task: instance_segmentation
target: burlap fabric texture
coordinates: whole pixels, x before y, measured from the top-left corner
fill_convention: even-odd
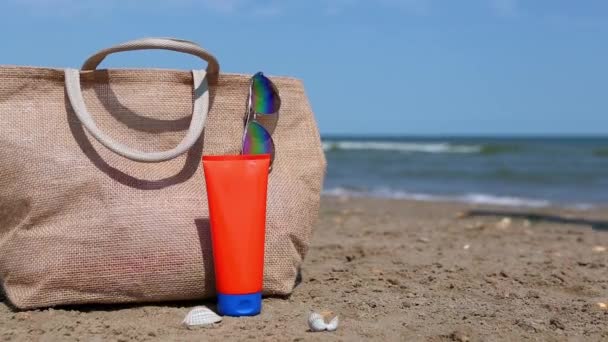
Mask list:
[[[43,68],[0,66],[0,282],[8,300],[17,307],[24,309],[68,304],[140,302],[200,299],[214,296],[213,265],[206,193],[200,160],[202,155],[239,154],[241,147],[243,120],[251,75],[219,74],[219,65],[213,56],[191,42],[161,38],[132,41],[99,52],[87,60],[80,71]],[[269,178],[265,256],[264,295],[286,295],[291,292],[317,220],[322,183],[326,164],[316,123],[301,81],[290,78],[269,76],[278,88],[282,102],[280,113],[259,119],[272,134],[276,147],[276,155]],[[108,53],[140,49],[167,49],[193,54],[207,60],[207,69],[192,72],[154,69],[128,70],[95,70]]]

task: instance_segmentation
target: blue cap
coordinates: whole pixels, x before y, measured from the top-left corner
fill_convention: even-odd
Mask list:
[[[236,317],[241,316],[251,316],[258,315],[261,311],[262,301],[261,296],[261,292],[250,294],[241,294],[235,295],[218,293],[217,298],[218,310],[221,315],[234,316]]]

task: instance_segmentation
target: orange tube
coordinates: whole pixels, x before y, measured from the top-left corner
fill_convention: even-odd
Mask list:
[[[268,173],[270,165],[270,155],[232,155],[230,156],[204,156],[202,159],[208,199],[216,284],[218,295],[218,308],[221,314],[236,316],[256,315],[261,311],[261,294],[263,281],[264,249]]]

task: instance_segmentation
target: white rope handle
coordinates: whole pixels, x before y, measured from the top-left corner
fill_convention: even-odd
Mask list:
[[[215,57],[195,43],[190,41],[172,38],[143,38],[122,43],[99,51],[87,59],[81,67],[82,70],[95,70],[102,61],[109,55],[113,53],[128,51],[158,49],[175,51],[189,54],[197,56],[204,60],[208,63],[207,70],[207,76],[210,84],[215,84],[219,76],[219,63]]]
[[[80,71],[75,69],[66,69],[65,73],[66,89],[69,100],[76,115],[84,126],[99,142],[112,151],[131,160],[142,162],[159,162],[173,159],[189,150],[196,142],[202,134],[209,109],[209,93],[205,70],[192,70],[194,83],[195,95],[191,123],[187,133],[183,140],[174,148],[170,150],[159,152],[144,152],[136,150],[116,141],[98,128],[91,115],[86,108],[80,85]]]
[[[108,55],[116,52],[149,49],[162,49],[182,52],[192,54],[203,59],[208,63],[207,70],[193,70],[194,101],[191,122],[187,133],[183,140],[173,149],[160,152],[142,152],[131,148],[114,140],[108,135],[99,129],[85,105],[80,82],[80,71],[75,69],[65,69],[66,91],[73,110],[83,125],[99,142],[112,151],[131,160],[143,162],[159,162],[173,159],[189,150],[196,142],[202,134],[209,109],[209,83],[216,81],[219,75],[219,65],[216,58],[193,42],[171,38],[146,38],[123,43],[100,51],[86,60],[82,67],[83,70],[94,70],[103,60]]]

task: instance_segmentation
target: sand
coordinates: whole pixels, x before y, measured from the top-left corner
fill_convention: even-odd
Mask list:
[[[226,318],[216,326],[188,330],[179,324],[191,307],[202,303],[190,302],[119,306],[91,306],[18,312],[0,302],[0,340],[123,341],[173,340],[186,341],[214,340],[341,341],[373,340],[378,341],[514,341],[525,340],[558,341],[567,340],[608,341],[608,310],[597,303],[608,303],[608,252],[601,247],[608,247],[608,210],[522,209],[408,201],[337,198],[323,198],[321,220],[302,271],[302,280],[290,298],[265,299],[262,315],[251,318]],[[310,333],[305,322],[310,309],[335,311],[341,317],[341,324],[336,332]]]

